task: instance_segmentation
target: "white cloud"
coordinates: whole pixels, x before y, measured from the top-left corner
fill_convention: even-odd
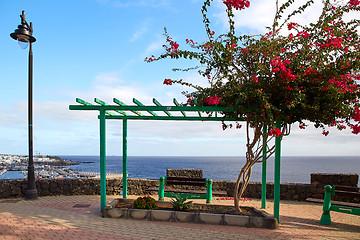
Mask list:
[[[118,72],[111,72],[107,73],[103,73],[96,76],[94,82],[93,80],[93,85],[95,85],[95,87],[101,86],[103,85],[107,86],[121,83],[125,82],[119,77],[120,73]]]
[[[113,102],[113,98],[115,97],[124,102],[132,102],[132,98],[137,96],[141,96],[149,100],[149,97],[147,91],[152,90],[147,88],[143,84],[136,82],[129,82],[124,80],[120,77],[121,73],[119,72],[111,72],[107,73],[103,73],[96,76],[88,89],[84,90],[78,90],[71,92],[71,96],[81,98],[86,101],[92,102],[95,97],[100,99],[110,104]]]
[[[130,40],[132,42],[136,41],[137,40],[141,37],[145,35],[148,31],[151,24],[152,20],[148,18],[148,19],[143,20],[140,24],[140,25],[136,30],[134,34],[132,36]]]
[[[264,27],[271,27],[273,23],[276,9],[276,0],[256,0],[251,2],[250,7],[244,10],[238,11],[234,11],[235,17],[234,17],[236,29],[240,30],[244,34],[255,34],[264,33],[268,30]],[[322,5],[321,1],[314,1],[316,2],[303,13],[295,15],[292,19],[292,21],[302,24],[307,24],[313,21],[316,21],[322,10]],[[216,6],[219,10],[219,13],[213,15],[220,19],[223,24],[225,29],[228,29],[228,19],[225,10],[225,5],[219,2],[218,2]],[[304,1],[295,1],[295,3],[285,11],[282,15],[283,18],[286,18],[292,11],[296,9],[300,6],[304,4]],[[281,3],[284,1],[280,1]]]
[[[154,55],[163,49],[164,41],[164,39],[159,37],[159,39],[149,44],[145,51],[145,56]]]

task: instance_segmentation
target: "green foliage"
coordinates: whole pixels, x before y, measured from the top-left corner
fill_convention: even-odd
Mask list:
[[[133,207],[139,209],[152,209],[157,208],[157,204],[155,199],[149,196],[144,196],[146,197],[140,197],[135,200],[132,204]]]
[[[190,86],[197,90],[189,95],[189,104],[195,104],[200,106],[208,104],[208,99],[215,96],[220,99],[219,105],[236,109],[223,114],[248,122],[255,127],[265,124],[274,129],[276,119],[281,119],[284,125],[291,124],[297,122],[303,127],[305,120],[313,122],[316,127],[336,126],[340,130],[348,126],[357,134],[360,130],[359,118],[360,76],[360,39],[356,29],[360,26],[359,20],[355,19],[344,22],[344,14],[360,11],[360,6],[355,2],[345,4],[338,1],[323,0],[323,12],[316,21],[306,25],[290,22],[295,15],[302,14],[313,4],[313,0],[306,1],[302,6],[285,16],[285,11],[296,1],[289,0],[277,8],[272,27],[268,27],[269,33],[258,35],[242,35],[236,36],[232,8],[225,9],[229,19],[229,32],[215,37],[215,33],[210,29],[210,22],[207,16],[207,11],[213,0],[206,0],[202,8],[203,19],[208,40],[200,45],[187,38],[187,42],[194,51],[185,51],[178,49],[179,45],[165,32],[168,44],[166,48],[166,53],[154,59],[175,58],[195,59],[201,64],[194,68],[201,68],[198,73],[209,79],[209,87],[201,87],[179,80],[173,80],[174,83]]]
[[[171,199],[171,203],[173,207],[174,210],[179,211],[185,211],[192,208],[193,204],[193,202],[191,201],[186,202],[187,198],[188,197],[183,197],[183,198],[179,196],[176,196],[176,199]]]

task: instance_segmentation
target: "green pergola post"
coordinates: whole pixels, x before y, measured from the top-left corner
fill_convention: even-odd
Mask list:
[[[105,124],[106,120],[105,115],[105,111],[101,109],[99,118],[100,120],[100,191],[101,201],[100,199],[101,205],[101,212],[103,209],[106,205],[106,129]]]
[[[264,125],[263,130],[263,136],[264,134],[263,143],[263,153],[262,172],[262,177],[261,196],[261,208],[264,209],[266,208],[266,193],[267,175],[267,163],[266,159],[267,155],[267,143],[266,139],[267,133],[267,127],[268,126]]]
[[[281,148],[281,140],[282,136],[280,134],[275,140],[275,156],[274,183],[274,217],[277,218],[277,219],[279,223],[279,218],[280,198],[280,168]],[[276,124],[276,128],[282,129],[281,128],[281,120],[277,120]]]
[[[127,192],[128,188],[127,183],[127,146],[127,120],[125,117],[123,120],[123,198],[126,199],[127,197]]]

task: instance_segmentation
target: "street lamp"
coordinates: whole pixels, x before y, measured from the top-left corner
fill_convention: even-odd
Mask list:
[[[32,78],[33,72],[33,62],[32,43],[36,41],[36,39],[32,35],[33,32],[32,23],[28,24],[25,19],[25,11],[22,11],[22,15],[20,15],[21,19],[21,25],[18,25],[18,28],[12,33],[10,35],[13,39],[17,40],[21,48],[25,49],[30,44],[29,52],[29,56],[28,89],[28,136],[29,154],[28,171],[27,188],[24,196],[26,200],[32,200],[38,198],[38,193],[36,188],[34,168],[33,159],[33,135],[32,122],[33,118],[32,101],[32,94],[33,90],[32,89],[33,82]]]

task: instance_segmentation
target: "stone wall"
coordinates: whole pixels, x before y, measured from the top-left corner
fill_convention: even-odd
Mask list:
[[[89,178],[91,179],[40,179],[36,181],[36,184],[39,196],[58,195],[100,195],[100,179]],[[309,198],[317,198],[322,199],[324,192],[324,183],[320,183],[319,179],[325,179],[326,184],[334,185],[339,184],[338,178],[334,178],[336,182],[331,182],[327,174],[323,174],[323,178],[319,176],[312,178],[312,184],[285,183],[281,183],[280,188],[280,199],[285,200],[294,200],[303,201]],[[0,198],[13,198],[22,197],[26,189],[26,180],[0,180]],[[145,191],[150,187],[154,187],[159,185],[159,180],[139,179],[128,178],[128,195],[138,195],[157,194]],[[235,181],[214,181],[213,183],[213,191],[227,191],[229,196],[234,196],[234,192]],[[245,192],[243,197],[261,199],[261,183],[257,182],[250,182]],[[122,179],[107,179],[107,195],[119,195],[122,188]],[[348,175],[342,174],[343,180],[339,181],[344,184],[347,179],[351,179],[351,185],[358,177],[355,173]],[[274,183],[267,183],[267,198],[273,198]],[[344,201],[349,199],[338,199],[336,196],[331,199]],[[352,202],[360,203],[360,199],[352,199]],[[356,175],[356,177],[351,176]],[[176,186],[180,188],[181,186]]]
[[[327,185],[337,185],[350,186],[357,187],[359,179],[359,176],[356,174],[340,174],[320,173],[313,173],[309,176],[311,176],[311,184],[316,184],[324,186]]]
[[[91,178],[87,179],[85,178],[79,179],[75,178],[73,179],[40,179],[36,181],[36,187],[39,196],[64,195],[100,195],[100,179]],[[15,198],[24,196],[24,193],[27,187],[27,181],[22,179],[12,180],[6,180],[2,179],[4,180],[0,180],[0,198]],[[107,182],[107,194],[112,195],[119,195],[122,188],[122,179],[108,179]]]
[[[166,171],[167,177],[184,177],[199,178],[203,178],[203,171],[200,169],[167,169]]]
[[[336,185],[349,186],[356,187],[358,186],[359,176],[356,174],[339,174],[319,173],[315,173],[311,174],[311,184],[315,186],[316,186],[317,189],[323,189],[325,185]],[[349,200],[349,197],[343,196],[338,196],[336,195],[331,197],[332,200],[341,201],[348,201],[358,203],[360,202],[360,198],[356,198]],[[323,198],[323,194],[319,194],[317,192],[313,198]]]

